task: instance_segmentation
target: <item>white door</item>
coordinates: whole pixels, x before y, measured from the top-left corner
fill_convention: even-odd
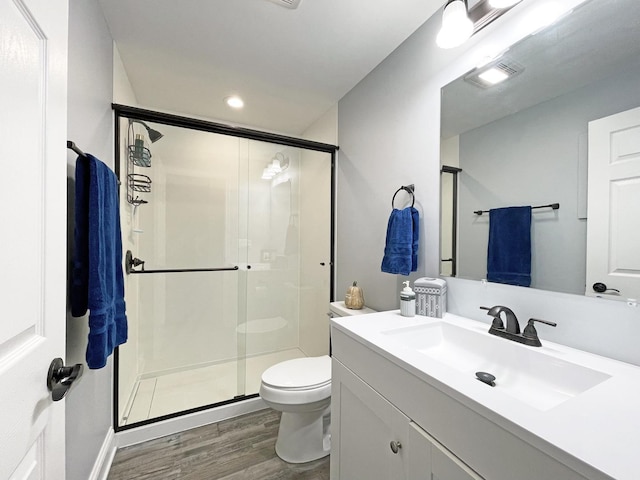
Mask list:
[[[587,273],[586,294],[624,300],[628,298],[640,299],[640,211],[640,107],[594,121],[589,123],[589,161],[587,241]],[[596,283],[604,284],[608,290],[601,293],[593,290]]]
[[[0,180],[0,426],[0,479],[64,479],[64,401],[53,402],[46,385],[47,372],[53,358],[64,357],[65,325],[66,160],[67,36],[68,6],[65,0],[0,0],[0,160],[2,167]]]

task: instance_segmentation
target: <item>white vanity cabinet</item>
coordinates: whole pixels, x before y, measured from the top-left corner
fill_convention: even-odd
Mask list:
[[[332,324],[332,431],[331,480],[483,480],[609,480],[613,478],[533,435],[518,425],[506,421],[494,412],[462,396],[446,384],[424,375],[386,351],[373,345],[344,326],[350,324],[342,319]],[[396,454],[391,450],[391,441],[401,445]]]
[[[334,358],[332,365],[332,436],[331,479],[422,480],[483,480],[479,476],[393,405]]]

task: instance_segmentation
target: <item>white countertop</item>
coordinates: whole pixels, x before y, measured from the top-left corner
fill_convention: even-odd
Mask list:
[[[414,349],[401,344],[382,332],[394,329],[443,321],[487,335],[488,324],[449,314],[442,319],[419,316],[409,318],[401,316],[398,310],[354,317],[333,318],[331,325],[437,388],[447,385],[447,393],[483,415],[479,405],[495,413],[492,420],[499,424],[501,418],[507,420],[502,426],[508,430],[511,422],[585,463],[618,480],[639,480],[640,466],[637,458],[640,454],[640,367],[582,351],[544,340],[544,331],[540,327],[539,332],[543,346],[538,348],[518,344],[506,339],[499,339],[525,349],[535,349],[547,355],[610,375],[605,381],[547,410],[536,409],[478,381],[443,363],[438,362]]]

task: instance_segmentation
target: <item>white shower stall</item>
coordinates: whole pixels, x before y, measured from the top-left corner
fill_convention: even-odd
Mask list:
[[[327,310],[332,284],[332,151],[301,147],[283,137],[256,139],[209,130],[171,124],[165,115],[158,121],[124,115],[118,116],[123,250],[131,252],[125,261],[125,294],[130,338],[117,352],[116,394],[118,427],[125,427],[245,399],[257,395],[263,370],[285,359],[328,354],[329,342]],[[164,135],[152,143],[156,131]]]

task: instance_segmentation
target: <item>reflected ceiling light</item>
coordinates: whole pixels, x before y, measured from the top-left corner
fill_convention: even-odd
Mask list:
[[[473,24],[468,16],[467,8],[465,0],[449,0],[444,9],[443,14],[442,26],[436,38],[436,42],[439,47],[445,49],[457,47],[470,38],[473,32]]]
[[[499,9],[512,7],[513,6],[521,1],[522,0],[489,0],[489,6],[493,8]]]
[[[513,77],[521,73],[526,69],[523,65],[508,58],[503,57],[481,68],[477,68],[465,75],[464,80],[476,86],[484,89],[489,88],[509,78]]]
[[[501,70],[496,68],[491,68],[478,75],[479,78],[483,80],[492,85],[499,83],[509,78],[508,74]]]
[[[236,95],[232,95],[225,98],[225,103],[230,107],[235,109],[239,109],[243,107],[244,105],[244,101],[240,97]]]

